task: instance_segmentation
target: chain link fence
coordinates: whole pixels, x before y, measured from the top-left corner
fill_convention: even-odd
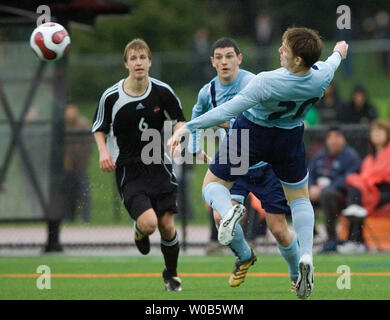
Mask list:
[[[114,175],[99,173],[97,158],[92,152],[96,149],[92,134],[88,131],[72,131],[66,133],[65,160],[64,166],[65,172],[62,188],[64,192],[61,206],[63,214],[59,231],[59,243],[67,250],[83,250],[87,249],[93,252],[98,252],[110,249],[125,250],[134,249],[132,223],[122,204],[115,186]],[[12,181],[20,186],[20,190],[12,192],[16,197],[10,197],[2,192],[2,210],[6,211],[7,215],[2,215],[1,219],[9,223],[0,225],[0,250],[29,249],[43,249],[47,243],[48,229],[44,223],[10,224],[11,219],[17,220],[19,214],[24,217],[42,217],[42,212],[33,189],[26,178],[26,174],[19,167],[19,175],[15,175]],[[200,186],[195,191],[188,179],[187,173],[184,173],[184,180],[180,184],[179,194],[183,197],[178,199],[181,214],[177,216],[176,223],[183,247],[202,248],[208,244],[210,231],[210,225],[199,226],[191,224],[191,220],[186,214],[188,210],[185,198],[200,190]],[[350,125],[342,127],[348,142],[353,147],[363,156],[367,153],[368,137],[368,127]],[[319,126],[305,129],[305,141],[309,157],[323,147],[327,126]],[[35,153],[35,167],[42,171],[41,179],[45,179],[45,163],[39,153]],[[258,239],[260,246],[275,246],[272,237],[262,239]],[[151,237],[152,245],[157,251],[159,247],[159,238],[157,233]],[[80,160],[82,166],[75,165],[71,167],[69,157]],[[103,182],[99,177],[105,177]],[[208,210],[203,210],[206,216]],[[40,137],[37,132],[36,138]]]
[[[19,148],[15,148],[4,182],[0,186],[0,251],[12,252],[16,249],[34,249],[41,250],[46,245],[52,231],[46,224],[47,216],[42,205],[42,199],[49,202],[51,187],[51,151],[53,147],[53,127],[52,114],[57,102],[52,90],[52,84],[54,73],[53,64],[48,64],[45,69],[42,78],[25,119],[21,119],[23,123],[20,139],[26,152],[21,152]],[[56,200],[61,213],[61,222],[56,229],[59,242],[64,249],[88,248],[93,250],[116,248],[123,251],[134,247],[132,223],[118,195],[113,174],[103,174],[98,167],[98,156],[93,137],[89,130],[81,129],[67,129],[65,139],[62,180],[56,182],[62,192],[62,197]],[[121,55],[74,55],[69,56],[67,75],[68,96],[70,101],[94,107],[105,88],[125,76]],[[31,53],[27,43],[2,43],[0,53],[1,104],[8,103],[12,110],[18,123],[30,84],[38,64],[36,59]],[[188,52],[153,53],[153,65],[150,75],[168,83],[173,87],[191,86],[199,81],[197,77],[200,65],[204,69],[201,81],[206,82],[213,74],[209,61],[201,61]],[[182,213],[176,218],[179,234],[183,247],[203,248],[209,241],[210,228],[207,208],[203,210],[206,217],[201,224],[193,223],[187,199],[200,192],[200,186],[194,186],[194,174],[199,175],[199,171],[194,170],[191,176],[184,171],[184,181],[180,186],[181,197],[178,201]],[[12,140],[13,128],[4,108],[0,108],[0,152],[1,170],[5,170],[3,164],[9,148],[16,142]],[[367,153],[368,127],[367,126],[342,126],[349,144],[355,148],[362,157]],[[308,127],[304,135],[309,159],[323,146],[327,126]],[[243,67],[249,70],[257,70],[256,48],[244,48],[245,55]],[[368,43],[359,42],[351,46],[352,52],[357,55],[369,50]],[[374,51],[383,50],[390,52],[390,41],[370,43]],[[268,49],[271,58],[270,66],[277,67],[276,46]],[[153,248],[159,250],[159,237],[157,232],[151,239]],[[260,240],[261,245],[276,244],[272,239]],[[366,61],[359,68],[372,68],[371,61]],[[36,179],[35,187],[31,174],[32,170]],[[193,206],[204,206],[203,203],[194,203]],[[194,98],[199,87],[194,87]],[[330,48],[330,44],[325,46],[324,52]],[[27,152],[29,165],[25,165]]]

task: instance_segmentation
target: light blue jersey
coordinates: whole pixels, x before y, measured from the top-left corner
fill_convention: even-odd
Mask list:
[[[192,115],[191,119],[194,119],[202,115],[212,109],[230,100],[240,92],[255,76],[253,73],[240,69],[237,76],[234,81],[229,84],[225,84],[220,81],[218,76],[214,77],[210,82],[203,86],[199,92],[197,101],[192,110]],[[200,140],[200,132],[196,132],[192,137],[192,141],[189,145],[190,151],[194,153],[200,150],[199,142]],[[222,139],[226,131],[222,127],[219,131]],[[235,119],[228,119],[233,123]]]
[[[203,86],[199,92],[197,102],[193,107],[191,119],[194,119],[230,100],[246,87],[246,86],[255,76],[253,73],[240,69],[237,76],[234,81],[229,84],[225,84],[220,81],[218,76],[214,77],[210,82]],[[199,131],[196,131],[191,137],[189,148],[190,152],[195,153],[201,150],[199,144],[201,135]],[[266,164],[264,161],[250,168],[251,169],[257,168]],[[219,130],[221,138],[223,138],[225,134],[225,129],[221,128]],[[235,120],[233,117],[230,121],[230,128]]]
[[[333,78],[335,72],[341,61],[341,56],[338,52],[334,52],[325,62],[319,61],[304,75],[298,75],[290,72],[284,67],[268,72],[262,72],[255,76],[243,90],[238,93],[235,97],[203,115],[196,118],[186,124],[186,128],[191,132],[197,129],[210,127],[227,121],[241,113],[249,120],[254,123],[265,127],[276,127],[286,129],[291,129],[303,125],[305,117],[310,107],[319,99],[323,96],[325,90]]]

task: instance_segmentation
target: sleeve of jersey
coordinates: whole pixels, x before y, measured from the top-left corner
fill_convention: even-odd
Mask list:
[[[264,78],[261,73],[251,80],[245,88],[231,100],[224,103],[219,106],[192,120],[186,124],[186,128],[191,132],[197,129],[207,128],[226,122],[240,114],[244,111],[249,109],[266,98],[266,91],[264,85]]]
[[[331,82],[330,81],[334,78],[334,74],[340,64],[341,60],[341,56],[339,52],[334,52],[330,55],[326,61],[320,61],[316,63],[317,67],[321,70],[326,73],[327,77],[327,81]]]
[[[338,52],[336,51],[332,53],[325,62],[331,69],[332,73],[333,73],[336,71],[340,64],[342,59],[341,56],[342,55]]]
[[[182,111],[182,108],[180,100],[173,91],[171,88],[169,91],[168,89],[164,95],[165,97],[164,99],[165,105],[163,106],[165,115],[167,119],[176,122],[186,121],[184,115]]]
[[[197,102],[194,106],[192,110],[192,114],[191,119],[194,119],[200,116],[206,112],[208,108],[207,109],[207,105],[208,95],[207,94],[208,90],[204,87],[199,93]],[[194,154],[200,151],[200,144],[201,132],[197,130],[195,132],[190,134],[188,146],[188,150],[192,153]]]
[[[329,83],[333,80],[334,74],[340,64],[341,60],[341,54],[336,51],[331,54],[326,61],[319,61],[315,64],[318,70],[323,74],[324,78],[323,84],[322,85],[324,90],[328,87]]]
[[[109,133],[110,129],[112,113],[112,107],[111,98],[110,100],[111,95],[110,95],[105,92],[101,97],[96,111],[94,117],[92,127],[92,132],[103,132],[107,134]]]

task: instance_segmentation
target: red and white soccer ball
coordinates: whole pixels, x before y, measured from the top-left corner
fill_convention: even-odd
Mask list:
[[[66,29],[61,25],[57,23],[52,22],[48,22],[41,25],[36,28],[32,33],[30,39],[30,45],[35,54],[42,60],[47,61],[54,61],[59,59],[63,57],[69,51],[70,47],[71,40],[69,35]]]

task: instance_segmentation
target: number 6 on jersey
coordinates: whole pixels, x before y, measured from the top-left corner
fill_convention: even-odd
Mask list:
[[[145,121],[145,120],[143,116],[140,120],[139,125],[139,127],[138,125],[140,131],[143,132],[147,130],[149,126]]]

